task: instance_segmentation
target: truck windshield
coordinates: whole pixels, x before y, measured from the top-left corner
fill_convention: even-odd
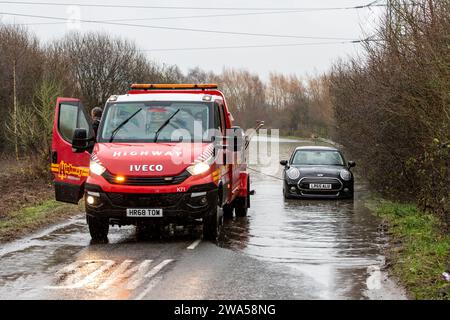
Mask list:
[[[99,142],[108,142],[113,132],[121,123],[139,110],[142,109],[114,134],[114,142],[153,142],[157,134],[157,142],[171,142],[190,141],[195,142],[210,141],[210,137],[208,137],[210,126],[210,114],[211,102],[173,102],[165,101],[163,102],[142,102],[120,103],[112,103],[107,106],[105,111],[104,118],[100,127]],[[174,117],[165,125],[164,125],[170,117]]]
[[[341,155],[338,151],[326,151],[306,150],[302,150],[296,152],[294,157],[292,161],[292,165],[344,165],[344,161]]]

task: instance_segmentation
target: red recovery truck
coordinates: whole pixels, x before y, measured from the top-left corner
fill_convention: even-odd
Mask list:
[[[87,221],[92,239],[98,240],[107,238],[110,225],[135,225],[157,229],[170,223],[179,224],[203,223],[203,238],[213,241],[217,239],[224,216],[245,216],[250,205],[250,179],[247,171],[245,149],[248,144],[241,128],[233,125],[233,118],[228,108],[223,94],[215,84],[133,84],[126,95],[111,96],[106,103],[96,136],[80,99],[68,98],[58,98],[54,118],[51,171],[54,175],[55,200],[76,204],[84,197]]]

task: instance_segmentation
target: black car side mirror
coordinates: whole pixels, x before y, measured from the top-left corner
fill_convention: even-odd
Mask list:
[[[286,166],[287,166],[288,162],[287,160],[281,160],[280,163],[281,165]]]
[[[356,166],[356,163],[353,161],[348,161],[348,167],[351,168]]]
[[[89,147],[89,143],[90,139],[88,139],[87,134],[87,130],[83,128],[76,128],[73,135],[72,144],[72,148],[73,152],[78,153],[80,153],[86,151]]]

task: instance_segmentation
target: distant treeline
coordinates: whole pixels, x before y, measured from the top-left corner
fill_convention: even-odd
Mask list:
[[[367,43],[363,57],[335,64],[330,76],[330,89],[337,126],[335,138],[347,147],[360,162],[359,166],[375,187],[392,197],[411,199],[416,199],[423,208],[433,211],[450,225],[450,39],[450,0],[423,0],[417,1],[389,0],[387,9],[376,34],[372,37],[375,41]]]
[[[267,127],[280,128],[283,135],[308,135],[313,134],[329,137],[332,117],[331,105],[321,77],[304,80],[294,76],[287,76],[275,73],[271,74],[268,82],[264,83],[257,74],[253,74],[245,70],[225,69],[220,75],[204,71],[197,67],[185,74],[176,66],[156,63],[139,50],[133,42],[101,33],[72,33],[59,40],[44,44],[31,32],[25,27],[0,25],[0,111],[4,116],[0,118],[0,153],[17,154],[22,158],[28,155],[35,155],[45,162],[49,150],[55,100],[57,96],[76,97],[80,98],[88,109],[103,105],[111,94],[125,94],[131,83],[155,83],[216,82],[225,94],[237,124],[245,128],[253,127],[257,120],[264,120]]]

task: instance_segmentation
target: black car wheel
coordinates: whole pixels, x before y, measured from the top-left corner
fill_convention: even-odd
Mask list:
[[[103,240],[107,239],[107,236],[109,232],[109,220],[106,218],[100,218],[87,215],[87,221],[91,238],[94,240]]]

